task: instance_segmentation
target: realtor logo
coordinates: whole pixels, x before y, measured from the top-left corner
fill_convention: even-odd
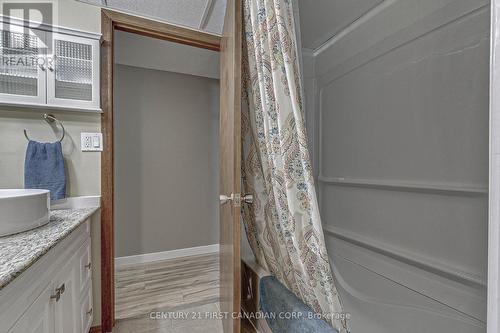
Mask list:
[[[32,36],[32,38],[37,39],[37,48],[41,54],[45,50],[44,54],[51,54],[52,50],[52,27],[54,24],[54,4],[50,2],[23,2],[15,1],[2,1],[2,12],[4,17],[3,28],[3,34],[2,43],[9,48],[25,48],[27,43],[22,43],[8,42],[12,45],[5,45],[6,41],[6,33],[11,33],[15,36],[21,33],[27,36]],[[11,24],[18,22],[21,18],[25,23],[23,27],[18,27],[20,24],[14,25]]]

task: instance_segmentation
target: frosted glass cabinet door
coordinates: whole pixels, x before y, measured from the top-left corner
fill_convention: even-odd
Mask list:
[[[100,101],[99,96],[99,41],[75,36],[53,33],[53,55],[48,55],[50,65],[48,66],[47,77],[47,102],[49,105],[90,109],[99,109],[99,105]]]
[[[45,32],[33,30],[29,29],[25,30],[22,26],[12,25],[1,26],[0,35],[0,53],[1,57],[0,66],[0,102],[7,103],[46,104],[46,77],[45,73],[46,69],[45,63],[46,59],[45,55],[46,49],[43,41]]]

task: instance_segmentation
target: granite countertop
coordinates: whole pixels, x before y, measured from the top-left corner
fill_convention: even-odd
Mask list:
[[[41,227],[24,232],[8,236],[0,237],[0,289],[4,288],[8,284],[33,264],[41,257],[68,235],[100,208],[94,207],[91,208],[52,210],[49,223]]]

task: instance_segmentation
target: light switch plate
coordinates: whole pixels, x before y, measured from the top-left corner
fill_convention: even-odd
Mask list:
[[[102,133],[86,133],[82,132],[81,135],[81,151],[101,151],[103,150]]]

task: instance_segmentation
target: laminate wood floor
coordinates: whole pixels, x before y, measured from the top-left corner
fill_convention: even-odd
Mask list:
[[[168,311],[163,311],[155,312],[153,316],[149,314],[133,319],[126,319],[118,320],[112,333],[205,333],[223,333],[222,321],[215,316],[211,316],[221,310],[218,303],[210,303],[210,304]]]
[[[115,273],[115,319],[139,318],[144,320],[145,316],[156,310],[168,311],[191,307],[196,305],[214,303],[219,302],[219,263],[218,254],[207,254],[209,255],[194,256],[134,265],[118,268]]]

